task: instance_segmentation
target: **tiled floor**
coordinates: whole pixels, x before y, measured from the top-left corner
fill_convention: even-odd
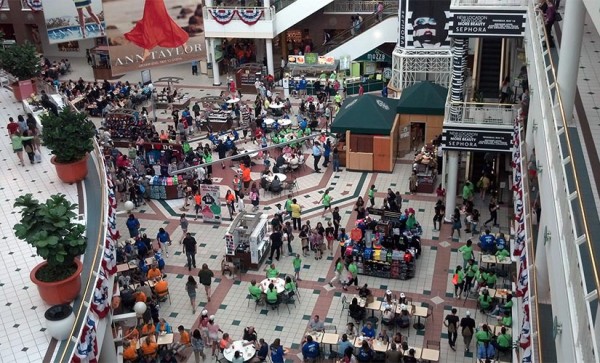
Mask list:
[[[312,225],[321,219],[318,203],[322,190],[329,186],[336,205],[342,210],[343,225],[353,226],[354,216],[351,209],[357,196],[366,196],[368,185],[375,184],[380,192],[390,187],[404,194],[403,207],[413,207],[417,212],[417,219],[424,225],[423,253],[417,264],[417,275],[413,280],[403,281],[360,276],[361,283],[366,283],[381,297],[386,289],[405,293],[419,303],[426,303],[434,307],[434,315],[426,323],[425,332],[411,329],[409,341],[416,346],[423,346],[426,340],[441,340],[441,362],[472,362],[472,355],[463,352],[462,341],[458,340],[458,353],[449,349],[442,324],[443,318],[453,306],[458,308],[461,317],[467,309],[474,310],[474,301],[458,301],[452,298],[451,272],[461,261],[456,250],[467,239],[448,241],[449,227],[445,225],[441,232],[431,232],[434,200],[431,195],[405,195],[410,167],[408,163],[398,163],[393,174],[377,174],[350,172],[316,174],[306,173],[299,177],[300,193],[296,196],[305,209],[304,218],[310,219]],[[43,199],[55,192],[66,193],[74,202],[78,199],[76,187],[58,182],[46,154],[41,165],[18,167],[5,130],[5,123],[8,117],[22,112],[19,104],[13,102],[9,91],[0,88],[0,106],[3,112],[0,140],[0,158],[5,171],[0,178],[0,187],[3,217],[0,226],[2,241],[0,291],[0,362],[40,362],[45,354],[50,340],[43,330],[43,313],[45,309],[28,277],[29,270],[41,260],[27,244],[16,240],[12,228],[18,217],[12,209],[13,198],[28,191]],[[341,310],[341,288],[329,288],[327,282],[333,275],[331,257],[318,261],[310,257],[304,258],[301,276],[299,302],[288,311],[284,306],[279,313],[247,305],[246,295],[249,280],[263,278],[263,272],[252,271],[238,279],[220,275],[220,262],[223,256],[223,235],[228,222],[218,226],[191,221],[189,228],[200,244],[197,264],[207,263],[217,276],[212,286],[213,300],[208,304],[203,289],[198,290],[197,303],[214,314],[222,329],[239,338],[245,326],[253,325],[268,343],[280,337],[283,345],[292,349],[289,358],[296,361],[300,341],[310,316],[316,313],[341,330],[347,320]],[[174,326],[181,324],[188,328],[197,326],[197,315],[193,314],[184,287],[188,273],[179,245],[175,242],[166,266],[171,294],[171,303],[162,303],[160,313]],[[597,60],[599,37],[588,21],[583,48],[579,84],[588,118],[600,118],[596,95],[600,90]],[[180,200],[163,203],[152,202],[135,211],[146,233],[153,237],[161,226],[171,233],[174,242],[182,237],[178,222]],[[192,96],[217,95],[220,90],[207,85],[213,83],[204,76],[191,78],[187,64],[153,71],[153,76],[178,75],[186,77],[181,87]],[[90,69],[73,59],[74,72],[68,77],[90,79]],[[276,265],[282,273],[292,273],[291,257],[283,257]],[[507,227],[510,211],[505,204],[500,211],[499,220],[504,231]],[[260,208],[268,212],[279,199],[266,196]],[[221,183],[228,185],[229,173],[223,173]],[[137,82],[139,75],[135,74],[122,78]],[[119,228],[125,231],[124,218],[119,218]],[[486,210],[484,202],[478,201],[481,210]],[[596,133],[599,124],[591,125]],[[299,248],[297,238],[293,247]],[[249,100],[254,95],[245,95]]]

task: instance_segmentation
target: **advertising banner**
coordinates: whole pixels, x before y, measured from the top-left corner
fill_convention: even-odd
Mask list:
[[[200,191],[202,203],[201,204],[201,212],[204,222],[219,223],[221,222],[221,216],[220,193],[220,186],[212,184],[200,184]]]
[[[437,49],[450,47],[450,38],[448,34],[450,11],[450,0],[403,0],[400,9],[400,31],[404,30],[404,34],[400,34],[400,46],[406,48],[432,48]]]
[[[45,21],[49,43],[54,44],[104,36],[106,27],[105,26],[102,4],[102,0],[43,0]]]
[[[161,66],[190,62],[194,60],[206,59],[206,51],[204,43],[202,11],[198,1],[194,0],[103,0],[104,14],[106,21],[110,60],[113,75]]]
[[[512,130],[500,129],[472,129],[457,127],[448,127],[444,126],[442,136],[443,149],[454,150],[487,151],[504,152],[512,152],[513,146],[512,142],[513,138]]]
[[[487,13],[466,11],[464,12],[453,12],[449,32],[451,36],[472,37],[523,37],[525,32],[525,23],[526,25],[525,13]]]

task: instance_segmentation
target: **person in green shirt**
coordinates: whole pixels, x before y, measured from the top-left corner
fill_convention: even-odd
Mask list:
[[[344,267],[344,265],[341,257],[338,257],[335,263],[334,268],[334,276],[329,283],[330,287],[333,287],[333,282],[337,280],[341,280],[341,275],[343,271]]]
[[[273,283],[270,283],[266,292],[266,299],[268,304],[276,304],[278,301],[278,294],[276,289],[275,288]]]
[[[500,245],[499,244],[498,249],[495,255],[498,261],[503,261],[510,256],[510,252],[508,250],[504,249],[502,245]]]
[[[489,314],[491,315],[499,317],[501,312],[506,311],[512,312],[513,302],[512,298],[512,294],[507,294],[506,299],[506,303],[504,304],[497,304],[493,311]]]
[[[502,317],[498,319],[500,324],[505,327],[512,327],[512,322],[511,311],[504,311],[503,315]]]
[[[20,131],[17,130],[14,134],[11,135],[11,140],[12,146],[14,153],[16,153],[22,166],[25,166],[23,155],[23,141],[25,141],[30,140],[34,138],[34,136],[22,136]]]
[[[341,94],[339,93],[337,93],[334,97],[335,103],[337,104],[341,104],[342,98]]]
[[[467,244],[462,246],[457,250],[462,254],[463,260],[463,268],[466,268],[468,264],[469,260],[474,259],[473,249],[472,244],[472,240],[468,239],[466,243]]]
[[[292,260],[295,275],[295,279],[298,281],[300,281],[299,273],[302,265],[302,259],[301,259],[299,254],[296,254],[294,259]]]
[[[468,296],[470,291],[473,287],[473,281],[479,272],[479,267],[475,264],[475,260],[474,259],[470,259],[465,269],[465,283],[464,290]]]
[[[275,264],[273,263],[266,268],[265,269],[267,278],[277,278],[279,275],[279,271],[275,268]]]
[[[347,287],[348,286],[352,284],[354,284],[355,287],[358,291],[358,269],[356,264],[353,260],[348,266],[348,270],[351,275],[351,279],[347,282],[347,286],[345,285],[343,287],[344,291],[347,291]]]
[[[248,289],[250,294],[255,300],[257,303],[262,304],[264,300],[264,296],[262,291],[260,287],[258,286],[257,285],[256,280],[252,280],[250,285]]]
[[[292,211],[291,206],[293,203],[292,194],[288,194],[288,197],[284,205],[284,208],[289,217],[290,216],[291,216]]]
[[[463,202],[464,204],[467,200],[471,201],[473,199],[474,191],[474,186],[472,182],[468,180],[467,180],[464,185],[462,193]]]
[[[374,192],[375,194],[375,185],[372,185],[369,190],[368,195],[371,207],[374,207],[375,205]]]
[[[296,289],[296,285],[289,275],[287,276],[285,280],[285,284],[284,287],[285,291],[289,298],[291,298],[295,293]]]
[[[494,270],[488,272],[485,281],[488,288],[495,288],[497,280],[497,277],[495,271],[492,271]]]
[[[456,267],[454,275],[452,281],[454,285],[454,292],[455,298],[460,296],[462,294],[464,287],[464,283],[465,275],[462,266],[461,267],[460,265]]]
[[[504,327],[501,328],[501,332],[497,337],[495,343],[493,343],[498,350],[503,352],[507,352],[511,350],[512,348],[512,339],[511,335],[507,333],[507,329]]]
[[[483,289],[478,299],[479,306],[481,310],[482,313],[486,313],[490,308],[492,303],[493,298],[489,295],[489,291],[487,289]]]
[[[319,201],[320,202],[322,202],[322,204],[324,207],[322,214],[323,217],[325,213],[329,208],[330,213],[332,211],[331,208],[331,200],[333,199],[329,193],[329,189],[326,189],[324,193]]]

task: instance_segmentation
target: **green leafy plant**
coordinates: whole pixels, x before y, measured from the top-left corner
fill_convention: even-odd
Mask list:
[[[11,74],[19,80],[23,81],[34,78],[40,75],[41,69],[40,59],[35,46],[32,43],[26,42],[25,43],[12,45],[0,50],[0,67]]]
[[[87,239],[85,235],[85,226],[77,223],[77,204],[69,202],[63,193],[52,195],[44,204],[33,198],[31,194],[26,194],[17,198],[14,204],[14,208],[21,208],[21,221],[13,227],[16,236],[36,248],[37,254],[47,261],[48,265],[39,270],[36,276],[40,281],[51,282],[60,281],[72,275],[76,270],[74,259],[84,253],[87,245]]]
[[[43,126],[42,139],[45,145],[52,150],[52,154],[56,157],[55,161],[58,163],[70,163],[78,161],[84,158],[87,153],[93,151],[93,138],[96,133],[94,124],[84,113],[80,113],[73,110],[69,107],[65,107],[56,115],[50,112],[41,116],[41,122]]]

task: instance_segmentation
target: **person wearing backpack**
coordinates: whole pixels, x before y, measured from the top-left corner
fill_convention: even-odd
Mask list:
[[[444,324],[447,328],[448,334],[448,340],[450,348],[454,351],[456,351],[456,346],[455,348],[456,343],[459,318],[456,314],[458,309],[454,308],[451,310],[451,314],[449,314],[445,317]]]
[[[461,333],[465,346],[465,352],[470,352],[470,346],[476,324],[474,319],[470,315],[470,311],[466,311],[465,317],[460,320]]]

